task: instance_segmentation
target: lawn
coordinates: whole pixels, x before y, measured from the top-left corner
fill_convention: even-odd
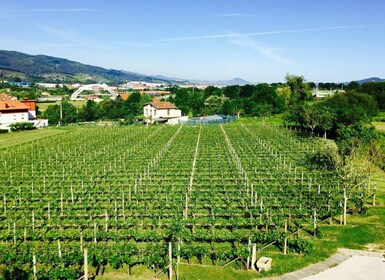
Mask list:
[[[67,132],[68,130],[63,129],[51,128],[45,128],[43,129],[39,129],[28,131],[13,132],[5,134],[0,134],[0,149],[8,148],[12,146],[19,145],[37,140],[45,138],[59,134]]]
[[[55,105],[60,103],[58,102],[39,102],[36,104],[39,108],[39,111],[42,112],[43,112],[50,106]],[[83,100],[79,100],[81,101],[66,101],[73,105],[77,108],[80,108],[87,103]]]

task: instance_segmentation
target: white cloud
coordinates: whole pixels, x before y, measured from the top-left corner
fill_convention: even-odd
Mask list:
[[[240,13],[217,13],[215,14],[209,14],[210,16],[225,17],[251,17],[255,15]]]
[[[263,56],[272,60],[276,62],[287,64],[293,64],[293,62],[288,59],[285,58],[278,54],[276,50],[263,45],[250,39],[249,37],[245,36],[241,36],[237,35],[237,36],[230,37],[230,42],[238,46],[247,48],[252,50]]]
[[[17,11],[26,12],[102,12],[105,11],[101,9],[83,8],[72,8],[54,9],[36,8],[32,9],[22,9]]]
[[[293,33],[315,32],[318,31],[339,30],[352,29],[367,27],[371,27],[368,25],[361,25],[359,26],[341,26],[325,27],[313,28],[303,29],[285,30],[275,31],[257,32],[253,33],[227,34],[218,34],[206,35],[194,36],[184,37],[166,38],[159,41],[182,41],[199,40],[210,39],[225,38],[229,38],[249,36],[275,35]]]

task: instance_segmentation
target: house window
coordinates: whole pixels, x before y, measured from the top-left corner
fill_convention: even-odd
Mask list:
[[[156,116],[156,110],[154,110],[154,116]]]
[[[167,109],[167,115],[170,115],[170,109]]]

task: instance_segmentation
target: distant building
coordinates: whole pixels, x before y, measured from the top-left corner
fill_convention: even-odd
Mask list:
[[[170,91],[159,91],[161,90],[155,91],[157,90],[152,90],[150,91],[143,91],[139,92],[143,95],[145,94],[153,97],[169,97],[171,93]]]
[[[117,97],[117,99],[121,99],[125,101],[125,100],[129,100],[128,99],[130,95],[131,94],[125,93],[119,93]]]
[[[158,102],[152,102],[145,104],[143,108],[144,112],[144,115],[147,120],[146,122],[151,124],[156,123],[178,124],[180,120],[189,118],[187,117],[182,117],[181,111],[173,104],[169,102],[162,102],[156,101]]]
[[[343,90],[321,90],[317,89],[313,91],[313,96],[316,98],[323,98],[332,96],[336,94],[337,93],[345,93],[345,91]]]
[[[27,82],[8,82],[8,84],[13,85],[19,86],[22,87],[29,87],[29,83]]]

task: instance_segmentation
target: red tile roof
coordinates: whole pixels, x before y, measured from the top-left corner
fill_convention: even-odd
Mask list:
[[[147,103],[149,104],[155,108],[158,109],[178,109],[175,105],[169,102],[149,102],[151,103]]]
[[[124,93],[120,93],[119,95],[122,100],[128,100],[128,99],[130,95],[131,94]]]
[[[4,101],[0,101],[0,111],[8,111],[23,110],[28,110],[29,108],[30,107],[17,100],[6,100]]]

